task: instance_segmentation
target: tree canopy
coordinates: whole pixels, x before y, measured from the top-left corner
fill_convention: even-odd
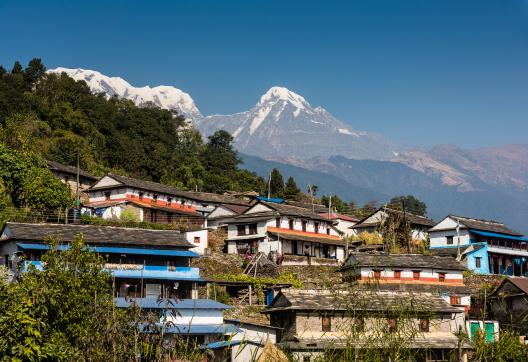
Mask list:
[[[405,196],[398,196],[391,199],[388,205],[388,207],[398,210],[403,211],[405,204],[405,211],[418,215],[422,216],[426,215],[427,208],[426,204],[418,199],[412,195]]]
[[[46,73],[44,65],[40,59],[32,59],[25,70],[18,61],[9,72],[2,68],[0,72],[0,126],[2,130],[2,141],[6,146],[22,151],[31,151],[39,154],[44,158],[71,165],[75,164],[78,151],[80,155],[80,167],[96,175],[101,175],[109,171],[172,185],[185,189],[213,192],[221,192],[229,190],[263,192],[265,187],[264,180],[253,173],[239,168],[241,161],[232,145],[233,138],[225,131],[216,132],[205,142],[197,131],[191,127],[183,117],[149,104],[137,106],[128,100],[115,97],[108,98],[103,94],[92,94],[85,81],[76,81],[65,74]]]

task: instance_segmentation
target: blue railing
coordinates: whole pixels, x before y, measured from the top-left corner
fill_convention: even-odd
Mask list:
[[[107,270],[115,277],[121,278],[148,279],[178,280],[197,281],[203,281],[200,277],[199,268],[189,267],[148,266],[146,266],[139,264],[105,264],[105,270]],[[27,272],[31,264],[38,270],[43,270],[43,264],[39,261],[24,261],[22,268],[22,272]]]

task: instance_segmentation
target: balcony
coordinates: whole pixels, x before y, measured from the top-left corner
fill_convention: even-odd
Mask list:
[[[104,269],[110,272],[114,277],[119,278],[148,279],[156,279],[180,281],[204,281],[200,277],[199,268],[189,267],[154,266],[150,266],[139,264],[118,264],[108,263],[104,265]],[[39,261],[24,261],[22,268],[22,272],[27,272],[31,264],[38,270],[43,270],[43,264]]]

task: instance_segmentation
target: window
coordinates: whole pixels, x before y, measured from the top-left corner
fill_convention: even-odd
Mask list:
[[[289,229],[292,230],[293,230],[294,226],[294,221],[293,219],[289,219]]]
[[[373,275],[375,280],[380,280],[381,278],[381,270],[374,270],[374,271]]]
[[[183,207],[185,205],[185,201],[183,198],[181,201],[180,199],[180,203]]]
[[[453,236],[446,236],[446,244],[448,245],[452,245],[453,243]]]
[[[254,235],[257,234],[257,224],[250,224],[249,227],[249,233],[250,235]]]
[[[246,230],[245,225],[237,225],[237,234],[238,236],[242,236],[246,234]]]
[[[444,273],[438,273],[438,276],[439,282],[445,282],[446,276],[446,274]]]
[[[104,195],[106,200],[110,200],[111,194],[111,192],[109,191],[107,192],[105,192]]]
[[[429,320],[427,319],[420,319],[419,325],[420,331],[421,332],[428,332],[430,331],[429,324]]]
[[[363,318],[355,318],[354,321],[354,327],[356,332],[363,332],[365,328],[365,323]]]
[[[322,325],[321,327],[323,332],[330,332],[331,330],[331,317],[329,316],[322,316]]]
[[[401,270],[395,270],[394,273],[394,278],[397,279],[401,279]]]
[[[194,243],[196,244],[200,244],[200,238],[201,237],[197,236],[195,237],[194,238]]]
[[[304,231],[305,233],[307,225],[307,221],[306,220],[302,220],[302,231]]]
[[[153,194],[152,201],[152,203],[156,203],[158,198],[158,195],[157,194]]]
[[[330,235],[330,228],[327,228],[326,230],[326,234],[329,235]]]
[[[279,217],[277,217],[275,221],[276,221],[276,227],[279,228],[280,228],[281,224],[281,218]]]
[[[319,223],[316,222],[314,227],[315,229],[315,233],[319,233]]]
[[[144,195],[144,193],[143,192],[139,192],[138,196],[139,194],[139,199],[142,200]]]
[[[477,268],[481,268],[481,257],[475,257],[475,267]]]
[[[389,332],[395,332],[397,328],[397,320],[395,319],[388,319],[388,328]]]
[[[172,198],[170,197],[168,198],[167,199],[167,205],[171,205],[172,201]]]
[[[453,305],[461,305],[461,297],[455,295],[451,295],[450,298],[450,304]]]
[[[420,272],[419,270],[417,271],[413,271],[413,279],[415,280],[419,280],[420,278]]]

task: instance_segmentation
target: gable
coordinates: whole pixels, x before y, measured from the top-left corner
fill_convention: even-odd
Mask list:
[[[282,292],[278,294],[268,308],[271,308],[288,307],[292,305],[285,295]]]
[[[448,216],[431,228],[430,230],[438,230],[451,229],[455,229],[457,226],[457,221]],[[460,228],[464,228],[465,227],[461,222],[460,224]]]
[[[381,220],[387,217],[386,213],[381,210],[379,210],[377,211],[362,221],[362,223],[377,223],[383,221]]]
[[[257,213],[262,212],[266,212],[273,211],[271,208],[261,203],[258,203],[248,209],[244,214]]]
[[[102,187],[115,186],[122,185],[122,183],[107,175],[106,175],[96,182],[92,187],[95,188]]]
[[[230,210],[223,206],[219,205],[207,216],[212,219],[212,218],[223,217],[225,216],[226,217],[237,215],[236,213]]]

